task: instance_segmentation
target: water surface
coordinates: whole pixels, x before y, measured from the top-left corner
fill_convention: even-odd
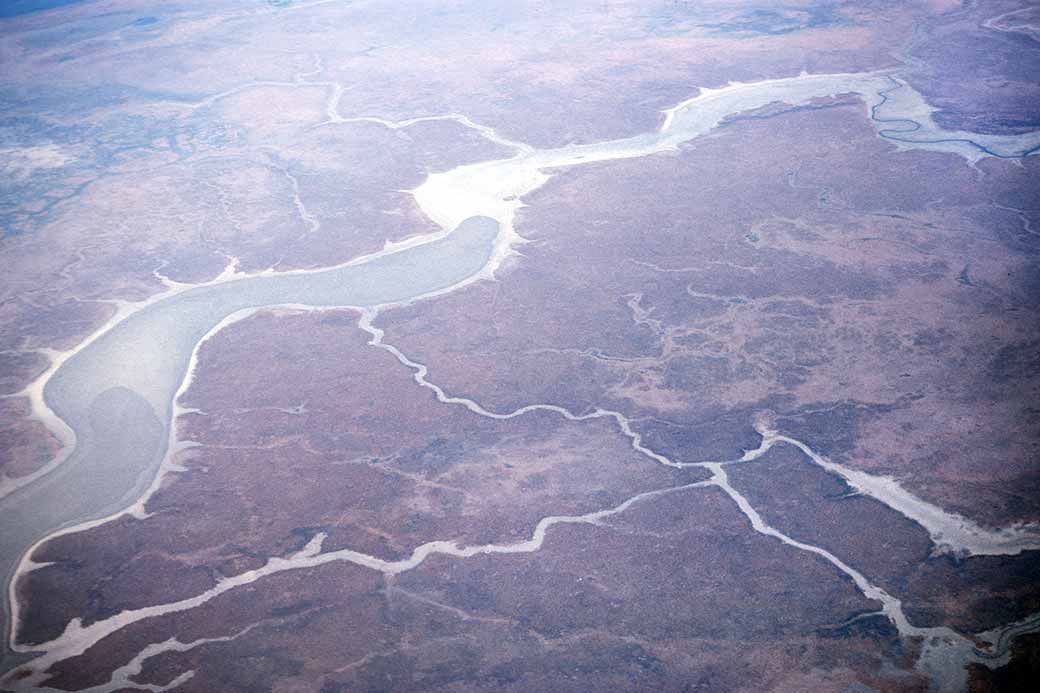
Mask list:
[[[23,553],[38,539],[59,528],[110,515],[132,504],[149,486],[165,454],[172,417],[174,397],[186,375],[193,350],[209,331],[229,315],[248,308],[287,304],[314,306],[371,306],[404,301],[453,286],[480,272],[488,261],[499,226],[491,219],[475,216],[442,239],[352,265],[322,271],[249,277],[192,289],[150,305],[123,320],[64,363],[47,383],[43,393],[50,408],[74,430],[77,444],[68,459],[49,474],[0,501],[3,529],[0,539],[0,573],[10,580]]]

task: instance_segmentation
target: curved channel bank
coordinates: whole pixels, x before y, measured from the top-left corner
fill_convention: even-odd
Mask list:
[[[488,262],[499,227],[494,220],[480,217],[467,220],[443,238],[356,264],[323,271],[249,277],[191,289],[154,303],[126,318],[67,360],[47,382],[43,393],[49,406],[76,434],[75,448],[60,466],[36,482],[18,490],[0,502],[3,530],[0,536],[0,570],[9,585],[23,555],[33,543],[59,529],[115,513],[134,503],[150,484],[166,452],[175,394],[186,375],[192,352],[200,340],[226,317],[244,309],[292,303],[318,307],[351,306],[362,307],[401,302],[456,286],[478,275]]]
[[[423,211],[442,228],[456,230],[440,238],[325,271],[254,276],[190,289],[141,308],[76,352],[51,375],[42,392],[50,408],[76,433],[75,449],[51,472],[0,501],[5,530],[0,537],[0,570],[6,578],[9,598],[13,598],[12,582],[24,553],[37,541],[62,528],[109,516],[132,505],[151,483],[166,452],[175,395],[187,372],[193,350],[209,331],[228,316],[245,309],[289,304],[368,307],[402,302],[454,288],[492,272],[521,240],[511,226],[522,197],[547,182],[551,169],[598,161],[639,157],[670,150],[714,129],[728,116],[778,102],[800,104],[812,99],[847,93],[862,94],[879,135],[903,147],[948,151],[972,160],[985,156],[1023,156],[1037,150],[1040,132],[1011,137],[942,132],[931,119],[931,110],[917,92],[885,72],[873,73],[799,76],[707,90],[667,111],[659,130],[625,139],[546,150],[525,149],[513,158],[462,166],[430,176],[413,194]]]

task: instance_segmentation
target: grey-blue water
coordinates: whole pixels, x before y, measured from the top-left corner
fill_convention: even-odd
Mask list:
[[[3,523],[0,535],[0,572],[8,584],[22,555],[35,541],[58,528],[105,516],[131,505],[149,486],[165,454],[175,393],[186,375],[192,352],[200,340],[225,317],[243,309],[282,304],[302,304],[310,306],[372,306],[403,301],[455,285],[479,272],[489,260],[499,224],[486,217],[472,217],[442,239],[353,265],[313,273],[258,276],[192,289],[150,305],[122,321],[63,364],[44,387],[46,403],[76,432],[76,446],[70,457],[52,473],[0,501]]]
[[[4,0],[0,5],[0,18],[12,17],[83,2],[85,0]]]
[[[246,308],[290,303],[317,306],[367,306],[397,302],[450,287],[479,272],[489,260],[499,223],[479,214],[509,215],[507,200],[539,186],[538,171],[592,162],[643,156],[672,149],[717,127],[728,116],[778,102],[802,104],[816,97],[852,92],[864,94],[879,135],[904,147],[951,153],[973,160],[986,156],[1021,157],[1040,150],[1040,132],[1009,136],[945,131],[932,120],[932,109],[915,90],[884,72],[877,73],[800,76],[709,90],[673,109],[659,131],[619,140],[533,151],[509,159],[464,166],[431,176],[415,192],[416,200],[432,220],[459,227],[444,239],[347,267],[306,274],[257,277],[192,289],[144,308],[103,335],[66,362],[47,383],[44,395],[50,406],[77,434],[73,453],[57,469],[0,502],[0,570],[8,582],[24,552],[32,543],[55,529],[111,514],[135,502],[152,481],[166,450],[174,396],[185,375],[195,344],[226,316]],[[0,671],[8,668],[16,658],[4,657]]]

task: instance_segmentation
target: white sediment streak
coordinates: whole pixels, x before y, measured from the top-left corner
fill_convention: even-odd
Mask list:
[[[28,399],[30,408],[30,418],[42,424],[55,438],[60,446],[56,455],[40,468],[28,474],[15,477],[0,473],[0,500],[5,497],[45,476],[63,463],[73,451],[76,439],[74,431],[48,406],[43,395],[43,389],[46,383],[73,352],[61,352],[51,349],[38,351],[48,357],[50,364],[47,369],[24,389],[11,397],[24,397]]]
[[[286,168],[282,167],[277,167],[280,172],[289,180],[293,192],[292,199],[293,204],[300,218],[304,223],[307,229],[307,234],[314,234],[320,229],[321,225],[320,220],[310,213],[303,201],[302,198],[298,179]]]
[[[762,456],[778,443],[787,443],[799,449],[821,468],[840,476],[859,493],[870,496],[923,527],[929,534],[938,553],[947,552],[965,555],[1015,555],[1028,550],[1040,550],[1040,527],[1033,525],[1021,525],[992,530],[984,528],[965,517],[946,511],[915,496],[889,477],[873,475],[832,462],[803,442],[769,429],[765,424],[759,423],[755,427],[763,439],[758,447],[727,463],[750,462]],[[534,411],[550,411],[575,422],[598,418],[613,418],[634,449],[657,463],[676,468],[711,467],[712,462],[676,462],[644,445],[641,434],[633,429],[627,417],[620,412],[599,408],[585,414],[576,414],[563,407],[550,404],[530,404],[506,413],[493,412],[472,399],[447,394],[442,388],[429,380],[427,366],[409,358],[398,348],[384,341],[385,331],[372,325],[377,313],[375,309],[361,310],[360,327],[371,335],[370,344],[391,353],[400,363],[413,371],[413,378],[421,386],[431,390],[439,402],[461,406],[478,415],[500,420],[515,418]]]
[[[383,341],[384,331],[371,324],[378,313],[376,309],[362,309],[359,327],[373,336],[369,344],[390,353],[403,365],[414,371],[413,378],[419,385],[432,391],[439,402],[461,406],[478,415],[497,420],[506,420],[520,417],[528,413],[539,411],[553,412],[571,421],[585,421],[602,418],[609,418],[614,420],[623,434],[628,438],[633,449],[639,453],[662,465],[677,468],[681,468],[694,465],[678,463],[652,450],[643,444],[641,435],[632,428],[628,419],[620,412],[599,408],[584,414],[576,414],[561,406],[549,404],[533,404],[524,406],[507,413],[498,413],[487,409],[472,399],[448,395],[442,388],[427,379],[428,371],[426,366],[410,359],[396,347]]]
[[[523,241],[512,224],[525,196],[545,184],[554,169],[589,163],[640,157],[673,150],[717,127],[727,116],[779,102],[799,104],[811,99],[855,92],[875,101],[871,113],[881,135],[904,146],[954,152],[971,160],[985,155],[1010,156],[1027,153],[1036,134],[985,140],[971,133],[953,133],[939,141],[932,139],[941,132],[931,119],[931,110],[916,91],[882,73],[808,75],[707,89],[667,111],[659,131],[620,140],[539,150],[509,140],[459,114],[418,118],[396,123],[376,118],[343,119],[338,112],[343,89],[337,82],[295,82],[259,82],[235,88],[186,106],[195,110],[251,87],[323,87],[330,91],[325,107],[329,124],[366,120],[397,128],[428,120],[454,120],[479,132],[490,141],[515,149],[513,158],[460,166],[446,172],[432,174],[412,193],[418,205],[442,231],[386,244],[382,250],[336,266],[348,266],[438,240],[471,216],[495,218],[500,228],[490,260],[478,275],[428,296],[450,292],[477,280],[494,277],[495,272]],[[440,402],[461,405],[482,416],[506,420],[536,410],[552,411],[573,421],[612,417],[637,451],[658,463],[673,467],[702,466],[715,472],[717,480],[641,494],[615,508],[577,517],[553,516],[539,522],[531,539],[514,544],[461,547],[443,540],[420,546],[407,561],[389,562],[349,550],[321,553],[320,535],[302,551],[288,558],[272,558],[263,567],[225,580],[196,598],[126,612],[86,627],[74,619],[59,638],[42,646],[45,653],[27,666],[37,673],[16,685],[37,680],[48,666],[83,652],[92,644],[130,624],[165,614],[192,609],[230,590],[270,574],[337,561],[350,562],[389,574],[410,570],[435,552],[462,558],[479,554],[533,552],[540,548],[548,527],[561,523],[593,523],[644,498],[684,488],[714,484],[724,488],[757,530],[831,561],[871,598],[880,600],[901,633],[924,637],[935,643],[947,642],[949,630],[912,628],[893,599],[827,551],[790,539],[766,525],[746,500],[730,487],[719,462],[677,463],[643,445],[641,437],[620,412],[598,409],[580,416],[556,405],[536,404],[503,415],[488,411],[472,400],[449,396],[426,379],[426,367],[407,359],[398,349],[382,343],[382,331],[370,325],[374,312],[363,312],[360,325],[372,335],[372,344],[388,351],[415,372],[415,382],[434,391]],[[926,527],[938,545],[971,554],[1014,553],[1034,546],[1028,537],[1033,529],[1023,527],[991,532],[920,501],[889,480],[849,470],[827,461],[796,440],[763,434],[762,446],[740,458],[750,462],[778,441],[797,445],[825,469],[842,475],[856,490],[874,497]],[[8,492],[34,481],[63,462],[75,441],[72,432],[47,406],[42,395],[46,383],[62,364],[128,316],[172,295],[198,286],[243,278],[232,265],[211,283],[189,285],[166,282],[168,290],[139,303],[122,303],[111,320],[74,349],[53,354],[51,367],[22,393],[29,397],[35,414],[65,443],[63,453],[31,478],[6,480]],[[950,647],[939,644],[925,652],[950,653]],[[143,517],[145,496],[131,511]],[[327,268],[276,273],[301,274],[332,269]],[[275,275],[270,269],[247,276]],[[18,651],[37,650],[11,645]]]
[[[699,462],[677,463],[643,445],[639,434],[633,430],[627,418],[617,412],[600,409],[585,415],[577,415],[562,407],[544,404],[529,405],[504,414],[492,412],[471,399],[447,395],[441,387],[429,381],[427,367],[407,357],[398,348],[384,342],[384,331],[371,324],[378,312],[369,308],[363,311],[358,325],[372,336],[371,345],[390,352],[402,364],[414,371],[413,378],[420,385],[433,391],[438,401],[464,407],[476,414],[495,419],[509,419],[534,411],[551,411],[573,421],[606,416],[614,418],[624,434],[631,439],[633,448],[660,463],[674,467],[699,467],[711,471],[712,479],[692,486],[718,486],[734,501],[756,532],[776,539],[789,546],[821,557],[853,581],[859,591],[867,598],[882,603],[880,613],[894,625],[901,636],[922,639],[922,647],[917,669],[929,678],[933,691],[963,691],[967,684],[967,664],[978,663],[993,668],[1007,663],[1009,641],[1023,633],[1040,631],[1040,615],[979,635],[981,639],[995,643],[993,653],[977,649],[974,641],[947,627],[920,628],[910,623],[903,610],[901,601],[870,581],[865,575],[827,550],[795,539],[767,524],[751,503],[730,484],[723,465],[751,462],[763,456],[778,442],[795,446],[826,471],[841,476],[860,493],[871,496],[924,527],[932,537],[938,550],[953,550],[971,555],[993,553],[1017,553],[1025,549],[1018,545],[995,546],[991,534],[1003,535],[1007,530],[989,532],[961,517],[943,511],[910,494],[889,479],[874,476],[830,462],[802,442],[772,430],[762,420],[755,425],[762,438],[758,448],[745,451],[741,457],[725,462]],[[966,532],[954,532],[951,528],[973,528]],[[950,539],[936,539],[951,536],[959,542],[951,545]]]
[[[1004,528],[988,529],[963,516],[949,512],[916,496],[902,487],[894,478],[874,475],[836,463],[819,454],[805,443],[773,430],[763,423],[758,423],[756,429],[762,437],[761,445],[734,462],[746,462],[759,458],[777,443],[786,443],[796,447],[821,468],[842,478],[858,493],[873,498],[916,523],[928,532],[937,553],[952,553],[970,556],[993,555],[1014,555],[1031,550],[1040,550],[1040,526],[1033,524],[1022,524]]]
[[[996,661],[998,665],[1005,663],[1009,659],[1010,647],[1014,638],[1024,634],[1040,632],[1040,613],[1034,613],[1020,620],[1005,626],[980,633],[975,638],[990,645],[976,648],[976,655]]]
[[[893,624],[901,636],[922,639],[922,650],[917,663],[918,670],[929,678],[932,690],[945,693],[965,690],[967,682],[967,664],[974,662],[995,667],[1000,663],[978,656],[973,641],[946,627],[921,628],[911,624],[903,611],[901,601],[872,583],[860,572],[827,550],[794,539],[766,523],[749,501],[731,486],[722,463],[707,463],[703,465],[713,472],[712,483],[722,489],[736,504],[756,532],[777,539],[786,545],[821,557],[851,579],[866,598],[880,602],[882,607],[880,612]]]
[[[923,527],[929,534],[938,552],[949,552],[972,556],[991,555],[1014,555],[1031,550],[1040,550],[1040,526],[1033,524],[1020,524],[1004,528],[988,529],[963,516],[946,511],[915,496],[890,477],[873,475],[834,463],[819,455],[802,442],[781,435],[778,440],[795,445],[821,467],[841,476],[855,490],[877,500]]]
[[[879,72],[861,74],[809,75],[745,84],[736,83],[717,89],[702,89],[699,94],[666,111],[663,123],[657,132],[619,140],[561,147],[555,149],[522,151],[512,158],[460,166],[446,172],[433,174],[412,193],[423,212],[443,228],[453,228],[471,216],[487,216],[498,221],[501,228],[492,263],[493,272],[522,240],[513,225],[516,212],[523,206],[522,198],[550,180],[552,170],[590,163],[641,157],[669,151],[714,129],[727,116],[778,101],[797,103],[813,98],[854,91],[866,94],[875,93],[887,83]]]
[[[31,557],[42,544],[58,537],[81,532],[103,525],[128,515],[138,519],[145,519],[148,515],[146,511],[147,503],[159,489],[169,473],[180,469],[175,460],[177,454],[194,446],[191,442],[177,440],[177,420],[180,415],[189,412],[178,404],[178,399],[190,387],[198,361],[198,354],[203,345],[222,329],[251,315],[261,309],[250,308],[239,311],[228,316],[206,333],[193,349],[186,374],[173,399],[172,414],[168,435],[167,451],[151,484],[132,505],[106,516],[77,524],[55,531],[36,541],[23,555],[8,586],[8,601],[10,612],[10,642],[16,642],[18,629],[21,621],[21,605],[16,594],[17,581],[24,575],[47,564],[35,563]]]
[[[998,31],[1023,34],[1030,37],[1034,40],[1040,42],[1040,7],[1032,5],[1027,7],[1016,9],[990,18],[982,23],[983,27]]]
[[[329,90],[325,105],[325,120],[315,124],[315,127],[336,124],[363,123],[375,123],[394,130],[402,129],[419,123],[441,121],[453,121],[475,131],[489,141],[514,150],[521,154],[531,153],[535,150],[525,143],[514,141],[502,136],[490,127],[476,123],[464,114],[455,113],[413,117],[396,121],[376,116],[359,116],[343,117],[340,113],[340,104],[345,90],[339,82],[331,81],[307,81],[309,76],[319,74],[325,69],[319,56],[315,56],[316,67],[309,72],[297,74],[293,81],[257,81],[234,87],[196,102],[171,102],[176,105],[193,110],[209,106],[225,98],[257,88],[269,87],[298,89],[303,88],[319,88]]]
[[[245,628],[230,636],[202,638],[186,643],[181,642],[174,637],[160,643],[153,643],[146,646],[128,663],[114,670],[108,682],[80,690],[76,693],[113,693],[130,689],[149,691],[156,693],[175,689],[192,678],[195,672],[191,671],[184,672],[165,685],[139,683],[133,679],[140,675],[146,662],[150,659],[163,654],[173,652],[184,653],[208,644],[230,642],[254,629],[256,624]],[[51,688],[37,684],[34,690],[46,693],[59,693],[60,689]]]
[[[516,212],[523,206],[522,198],[547,183],[553,170],[589,163],[641,157],[675,150],[682,144],[707,134],[729,116],[780,102],[797,105],[818,98],[854,93],[862,95],[878,132],[901,147],[951,152],[973,161],[985,156],[1011,156],[1028,154],[1040,141],[1040,132],[1004,137],[942,131],[931,118],[932,109],[912,87],[891,77],[889,71],[871,73],[813,74],[749,83],[733,83],[717,89],[701,89],[697,95],[663,112],[665,117],[658,131],[625,139],[542,150],[522,149],[513,158],[459,166],[447,172],[432,174],[412,193],[423,212],[443,228],[453,228],[471,216],[486,216],[497,220],[501,227],[490,269],[492,274],[523,240],[513,227]]]
[[[746,498],[732,487],[722,463],[710,462],[702,465],[713,473],[712,482],[724,491],[736,504],[756,532],[775,538],[787,545],[822,557],[851,579],[863,595],[882,604],[881,612],[893,623],[902,635],[915,637],[923,635],[924,631],[911,625],[903,613],[900,601],[890,595],[883,589],[874,585],[862,574],[828,551],[824,549],[794,539],[767,524]]]
[[[135,503],[121,511],[95,522],[94,526],[107,523],[123,515],[129,515],[140,520],[146,519],[149,515],[146,509],[147,504],[162,485],[166,476],[171,472],[184,470],[175,461],[179,453],[196,446],[192,441],[182,440],[179,435],[178,420],[182,415],[198,412],[197,410],[185,408],[179,402],[180,398],[190,387],[194,380],[198,364],[199,353],[207,342],[227,327],[252,316],[264,308],[247,308],[228,315],[206,333],[193,348],[185,375],[172,399],[172,412],[168,433],[167,450],[153,481]],[[65,532],[74,533],[87,528],[81,525],[76,527],[71,527]]]
[[[37,349],[51,360],[49,367],[21,391],[13,393],[9,397],[25,397],[30,401],[31,419],[41,422],[61,444],[58,454],[42,467],[27,475],[12,477],[0,475],[0,500],[47,475],[63,463],[74,449],[76,440],[74,431],[48,406],[44,396],[46,385],[55,373],[69,360],[128,318],[154,304],[189,290],[252,278],[314,274],[365,263],[412,248],[435,242],[446,237],[450,229],[433,233],[416,235],[395,242],[385,241],[383,248],[338,264],[319,268],[276,271],[272,268],[251,272],[242,272],[237,269],[239,261],[238,257],[228,257],[228,264],[222,272],[211,280],[197,283],[181,283],[156,274],[166,289],[140,301],[104,300],[99,302],[115,305],[117,310],[105,323],[75,346],[67,350]],[[413,300],[432,297],[453,291],[491,276],[485,271],[453,286],[417,297]]]
[[[67,361],[132,314],[150,305],[191,287],[187,285],[178,285],[166,280],[167,290],[140,302],[130,302],[118,300],[98,301],[116,306],[114,313],[103,325],[77,345],[67,350],[42,349],[37,350],[51,360],[48,368],[22,390],[11,396],[29,398],[31,418],[43,424],[58,441],[61,446],[55,457],[42,467],[27,475],[15,477],[0,476],[0,500],[7,496],[47,475],[63,463],[74,450],[76,439],[74,431],[48,405],[44,396],[45,386],[57,370],[61,368]]]
[[[193,110],[209,107],[215,103],[229,97],[255,89],[267,87],[297,89],[313,88],[330,90],[331,94],[337,95],[343,91],[338,82],[324,81],[317,82],[301,80],[298,75],[296,81],[262,80],[248,83],[233,87],[195,102],[173,101],[168,102],[175,106]]]
[[[335,266],[312,270],[295,270],[275,273],[273,269],[247,274],[235,272],[233,265],[210,283],[184,284],[167,281],[168,290],[139,303],[120,303],[116,316],[72,350],[55,352],[51,367],[24,390],[36,415],[63,444],[63,453],[36,474],[20,478],[0,480],[0,497],[45,475],[65,459],[74,442],[74,433],[47,407],[42,394],[46,382],[65,361],[122,320],[150,304],[190,288],[248,277],[316,272],[366,262],[377,257],[438,240],[471,216],[486,216],[496,220],[500,227],[492,257],[477,279],[492,278],[505,259],[517,253],[515,249],[526,241],[512,227],[516,213],[522,206],[521,198],[545,184],[552,175],[546,171],[589,163],[640,157],[669,151],[714,129],[728,116],[778,102],[803,103],[809,99],[856,92],[868,99],[885,99],[874,104],[874,111],[884,111],[884,120],[874,122],[903,146],[956,151],[972,159],[986,153],[963,138],[934,143],[921,133],[938,129],[930,119],[931,108],[907,85],[893,80],[887,72],[869,73],[813,74],[749,83],[735,83],[716,89],[702,89],[697,95],[665,111],[661,127],[655,133],[619,140],[538,150],[501,136],[492,128],[477,124],[462,114],[419,117],[396,122],[374,117],[342,118],[338,113],[338,102],[343,89],[336,81],[260,81],[237,87],[185,106],[199,108],[242,91],[259,87],[319,87],[329,89],[328,123],[371,121],[395,129],[430,120],[453,120],[475,130],[489,140],[518,151],[510,158],[459,166],[449,171],[431,174],[412,194],[425,215],[442,228],[441,232],[415,236],[399,242],[387,242],[382,250]],[[927,117],[928,127],[905,131],[897,122],[912,123],[911,117]],[[1015,136],[1020,150],[1033,134]],[[459,289],[461,284],[438,293]]]
[[[871,110],[872,119],[880,135],[893,142],[902,149],[925,149],[955,153],[973,162],[989,156],[1005,158],[1017,158],[1033,154],[1040,146],[1040,130],[1012,135],[989,134],[944,129],[934,121],[933,114],[939,110],[927,103],[922,95],[905,82],[889,76],[889,87],[879,91],[879,100]]]
[[[1040,631],[1040,614],[969,638],[947,627],[922,628],[911,624],[902,608],[902,602],[869,580],[865,575],[825,549],[794,539],[768,524],[746,498],[730,484],[723,463],[710,462],[698,464],[712,471],[710,482],[723,490],[736,504],[756,532],[772,537],[793,548],[814,554],[824,559],[852,580],[863,595],[882,604],[880,612],[893,624],[902,637],[921,638],[922,648],[917,663],[917,670],[928,677],[932,690],[944,693],[964,691],[967,686],[967,666],[973,662],[993,669],[1008,663],[1010,642],[1019,635]],[[746,462],[758,458],[778,442],[793,444],[830,472],[841,474],[841,467],[825,461],[801,443],[760,426],[763,437],[762,445],[733,462]],[[992,650],[980,649],[975,645],[978,640],[993,643]]]
[[[614,507],[575,516],[567,515],[545,517],[539,521],[528,539],[514,543],[461,546],[455,541],[440,540],[428,542],[417,547],[406,560],[389,561],[348,549],[322,553],[323,533],[315,535],[303,549],[287,557],[271,557],[263,566],[219,581],[215,586],[197,596],[170,603],[124,611],[112,617],[83,626],[80,618],[72,619],[60,636],[49,642],[32,646],[12,645],[14,650],[20,652],[43,652],[41,656],[7,674],[0,684],[13,691],[38,690],[41,683],[46,680],[46,672],[54,664],[82,654],[99,641],[127,627],[144,620],[195,609],[223,594],[271,575],[293,570],[312,568],[335,562],[347,562],[389,575],[394,575],[413,570],[431,556],[439,554],[457,558],[467,558],[479,555],[535,553],[541,549],[550,528],[560,524],[597,524],[605,518],[622,513],[637,503],[656,496],[712,485],[712,481],[703,481],[644,492],[631,497]]]
[[[323,125],[328,124],[351,123],[373,123],[381,125],[389,129],[397,130],[421,123],[428,122],[447,121],[456,122],[477,132],[490,142],[512,149],[521,154],[531,153],[535,150],[527,144],[511,140],[500,135],[493,128],[476,123],[464,115],[455,113],[449,114],[416,117],[395,121],[373,116],[341,117],[330,109],[329,118]]]

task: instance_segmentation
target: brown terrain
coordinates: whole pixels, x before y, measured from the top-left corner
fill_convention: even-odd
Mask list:
[[[16,645],[46,645],[68,630],[213,593],[197,605],[137,618],[49,669],[51,689],[246,691],[928,690],[915,664],[922,643],[900,634],[835,562],[761,534],[706,468],[662,465],[736,459],[759,445],[761,421],[848,468],[893,477],[920,499],[991,529],[1040,521],[1040,311],[1038,158],[966,160],[954,154],[902,149],[879,137],[861,96],[846,95],[742,113],[675,152],[564,169],[524,200],[515,228],[525,240],[491,280],[366,317],[354,310],[261,309],[204,342],[176,430],[185,447],[140,516],[128,515],[42,543],[13,590],[21,608]],[[225,273],[329,267],[437,228],[409,194],[429,173],[514,154],[455,115],[537,148],[631,136],[660,126],[660,112],[706,87],[813,72],[867,71],[901,66],[947,128],[1013,134],[1037,129],[1034,38],[1005,21],[983,25],[1021,3],[789,2],[778,9],[744,1],[517,3],[184,2],[167,11],[143,0],[102,0],[0,20],[0,57],[19,68],[0,78],[4,279],[0,284],[0,475],[25,477],[55,457],[60,443],[35,417],[25,391],[59,350],[72,349],[111,318],[122,301],[147,300],[175,282],[205,283]],[[898,599],[915,627],[947,626],[968,637],[1040,612],[1039,551],[994,557],[939,553],[924,528],[815,465],[793,445],[779,444],[757,459],[725,466],[730,483],[778,533],[829,552]],[[970,668],[973,691],[1013,690],[1038,672],[1036,635],[1014,638],[1007,665]],[[221,592],[238,577],[301,557],[317,544],[343,559],[273,573]],[[439,541],[487,551],[464,557],[440,551],[410,565],[418,548]],[[449,116],[389,127],[385,121]]]
[[[27,643],[56,638],[68,620],[79,615],[86,625],[122,611],[198,595],[224,578],[298,551],[319,531],[328,535],[322,549],[351,548],[387,560],[401,560],[423,542],[448,538],[465,545],[522,542],[541,517],[607,510],[644,491],[681,487],[708,477],[701,469],[670,470],[635,452],[610,421],[573,422],[551,412],[533,412],[501,423],[435,400],[392,355],[371,346],[350,312],[291,314],[266,313],[229,327],[205,345],[196,383],[181,402],[209,410],[182,418],[181,437],[197,442],[178,474],[150,502],[147,520],[127,518],[51,541],[33,559],[51,564],[29,573],[20,585],[28,605],[22,633]],[[692,488],[636,504],[596,526],[553,527],[538,554],[465,559],[434,557],[396,578],[344,564],[265,579],[184,614],[142,621],[59,666],[51,686],[101,684],[124,659],[128,641],[193,641],[251,629],[227,645],[280,651],[267,665],[288,670],[215,669],[210,680],[205,663],[227,661],[219,649],[164,656],[149,665],[160,682],[162,667],[200,669],[184,691],[250,686],[248,675],[311,681],[311,685],[372,687],[367,678],[426,688],[461,685],[479,688],[495,676],[519,690],[572,673],[541,671],[560,645],[592,672],[571,687],[608,685],[594,671],[613,659],[589,643],[604,642],[633,662],[623,675],[679,691],[691,678],[735,677],[685,652],[689,644],[700,650],[720,642],[724,659],[749,646],[764,660],[751,666],[755,676],[788,677],[791,639],[815,655],[795,668],[811,680],[814,657],[822,662],[841,649],[830,632],[873,606],[823,560],[790,552],[774,541],[750,533],[736,508],[717,490]],[[884,642],[887,656],[901,658],[899,643],[883,628],[854,635],[866,659],[838,679],[871,672],[873,641]],[[271,389],[268,374],[276,370],[296,387]],[[328,677],[338,666],[370,656],[372,660]],[[322,639],[329,643],[326,659],[311,648]],[[500,651],[501,634],[517,644]],[[754,579],[732,579],[751,567]],[[456,656],[470,661],[457,672]],[[309,633],[291,644],[299,627]]]
[[[529,197],[517,230],[531,242],[520,249],[523,257],[497,280],[379,316],[389,342],[429,368],[431,381],[502,412],[533,402],[550,402],[581,412],[594,405],[620,410],[636,422],[652,448],[680,460],[738,457],[741,449],[755,447],[754,414],[771,411],[782,430],[840,461],[877,473],[896,474],[921,497],[995,526],[1038,517],[1036,468],[1039,372],[1034,362],[1039,307],[1035,300],[1035,237],[1021,232],[1012,209],[1031,193],[1037,162],[982,161],[974,170],[955,155],[895,151],[874,135],[857,104],[734,121],[675,156],[666,155],[571,169]]]

